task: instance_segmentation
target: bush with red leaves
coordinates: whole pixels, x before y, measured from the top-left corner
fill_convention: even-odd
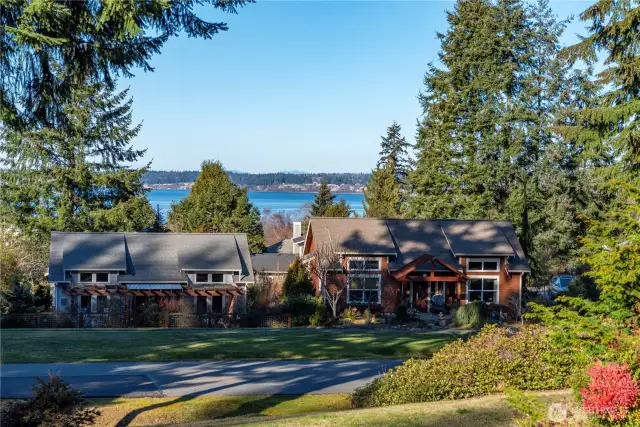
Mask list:
[[[637,407],[640,388],[637,383],[633,378],[629,368],[627,365],[612,364],[604,365],[600,362],[597,363],[587,371],[591,379],[590,386],[579,391],[583,398],[583,408],[586,413],[592,414],[600,416],[603,420],[616,421],[620,421],[625,419],[630,409]]]

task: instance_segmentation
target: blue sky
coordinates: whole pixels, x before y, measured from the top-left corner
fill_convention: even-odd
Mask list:
[[[251,172],[271,172],[285,170],[300,170],[312,172],[368,172],[377,162],[380,137],[394,119],[400,123],[408,140],[413,142],[420,109],[416,98],[428,63],[437,60],[439,44],[435,37],[436,31],[447,31],[445,11],[452,9],[454,2],[401,1],[262,1],[245,7],[236,15],[228,15],[204,6],[200,12],[206,19],[227,22],[230,29],[210,40],[190,39],[184,36],[170,40],[152,61],[153,73],[137,72],[134,78],[119,81],[122,87],[128,86],[134,99],[134,119],[143,122],[142,131],[134,142],[135,147],[148,149],[145,161],[152,161],[152,170],[198,169],[202,159],[221,160],[227,169]],[[560,18],[579,14],[590,2],[551,2]],[[584,24],[574,21],[565,34],[564,43],[574,42],[576,33],[585,34]]]

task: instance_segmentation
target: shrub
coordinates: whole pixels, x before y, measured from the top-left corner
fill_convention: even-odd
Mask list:
[[[309,324],[309,319],[316,311],[317,301],[316,303],[316,298],[306,294],[298,294],[294,295],[286,296],[283,300],[281,307],[282,312],[292,316],[292,326],[305,326]]]
[[[591,381],[588,387],[581,390],[580,393],[583,399],[583,410],[587,413],[600,416],[603,420],[614,421],[619,421],[624,420],[631,409],[637,406],[640,390],[627,365],[612,364],[604,365],[599,361],[587,371]]]
[[[324,301],[321,296],[316,299],[316,309],[314,313],[310,316],[309,321],[312,326],[324,326],[328,323],[329,319]]]
[[[395,313],[396,317],[396,320],[400,323],[402,323],[408,320],[409,320],[409,316],[406,305],[404,304],[400,304],[396,309]]]
[[[522,414],[525,418],[520,418],[513,420],[517,425],[523,427],[536,427],[538,424],[546,419],[546,405],[540,399],[540,398],[531,393],[526,393],[515,388],[509,387],[505,391],[509,405]]]
[[[148,299],[139,307],[140,323],[140,327],[160,327],[162,321],[161,308],[155,299]]]
[[[547,332],[542,326],[523,326],[515,332],[494,326],[487,326],[479,333],[467,341],[459,340],[444,347],[428,360],[412,359],[356,391],[352,397],[352,404],[357,407],[366,407],[473,397],[499,391],[504,387],[509,386],[524,390],[539,390],[558,389],[566,386],[567,378],[573,367],[570,353],[554,349],[547,338]]]
[[[297,257],[289,267],[288,271],[283,284],[283,294],[286,296],[301,295],[299,294],[312,295],[315,293],[314,287],[306,267],[305,267],[299,257]]]
[[[85,408],[85,401],[80,393],[72,389],[68,383],[56,376],[50,374],[47,382],[37,377],[38,384],[33,387],[32,397],[26,400],[14,401],[2,406],[0,417],[3,427],[56,427],[60,426],[69,427],[79,427],[93,424],[96,417],[100,414],[97,410]]]
[[[352,321],[356,319],[357,315],[357,309],[349,307],[345,308],[342,314],[343,319]]]
[[[455,310],[454,323],[456,326],[473,327],[473,328],[482,327],[486,322],[488,318],[488,312],[486,304],[481,301],[476,301],[462,305]]]

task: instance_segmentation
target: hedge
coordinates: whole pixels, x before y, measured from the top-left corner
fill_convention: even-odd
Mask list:
[[[505,387],[510,386],[523,390],[544,390],[564,388],[574,367],[573,361],[570,354],[552,347],[547,337],[547,331],[541,326],[524,326],[516,331],[491,325],[483,328],[480,333],[466,341],[460,340],[447,345],[427,360],[411,359],[365,386],[356,390],[352,397],[352,405],[357,408],[474,397],[500,391]]]

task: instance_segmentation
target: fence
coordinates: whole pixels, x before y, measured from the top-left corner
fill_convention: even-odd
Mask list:
[[[291,328],[291,315],[219,314],[160,313],[156,318],[144,318],[140,315],[90,313],[20,313],[18,314],[8,314],[0,316],[0,328],[138,328],[142,327],[179,328]]]

